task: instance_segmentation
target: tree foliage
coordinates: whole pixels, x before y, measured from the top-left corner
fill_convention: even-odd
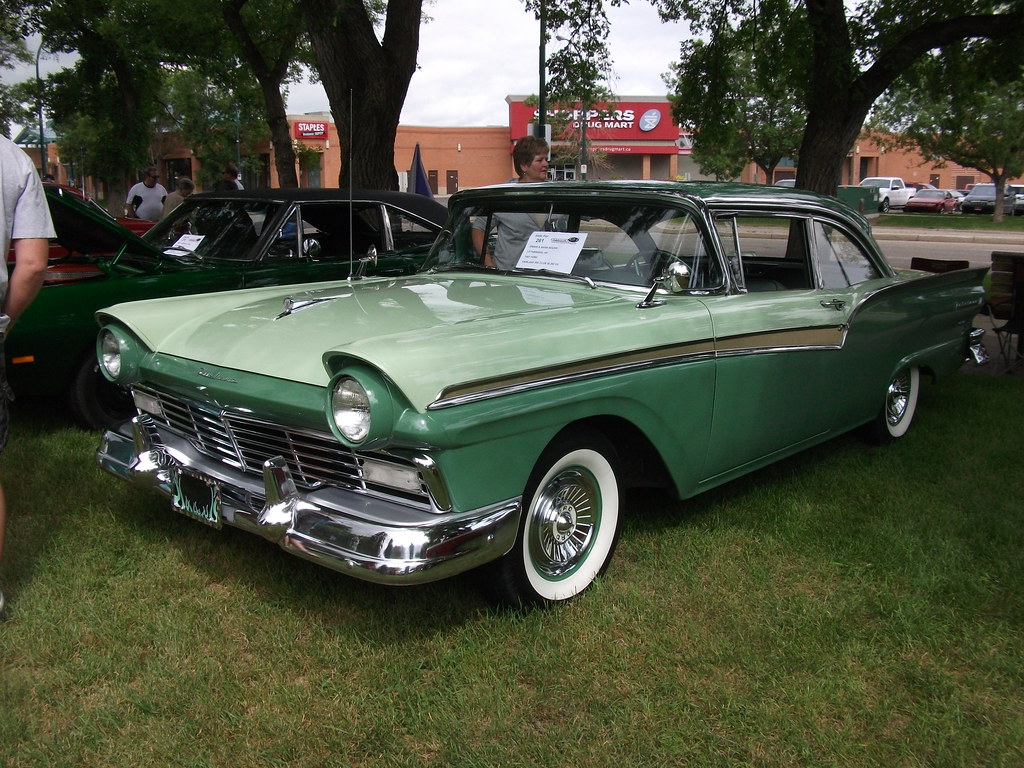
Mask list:
[[[673,65],[672,73],[666,77],[675,118],[694,132],[694,156],[705,173],[714,172],[718,177],[734,178],[741,174],[747,161],[752,160],[763,170],[767,182],[771,182],[775,168],[783,158],[797,158],[806,119],[802,89],[789,79],[778,76],[780,57],[758,56],[758,47],[775,38],[780,27],[779,18],[773,17],[751,35],[752,48],[748,49],[734,43],[724,45],[727,34],[722,32],[714,43],[699,39],[684,41],[681,46],[681,62]],[[740,24],[758,24],[758,18],[739,20]],[[719,71],[720,76],[708,77],[707,71]]]
[[[261,118],[263,114],[261,94],[251,78],[243,77],[234,85],[215,83],[195,69],[177,68],[168,72],[164,80],[163,97],[166,112],[161,125],[179,133],[182,141],[200,162],[200,169],[196,181],[205,188],[211,187],[220,177],[221,170],[228,164],[236,165],[244,148],[257,146],[265,140],[266,124]]]
[[[605,7],[605,0],[570,0],[559,2],[548,0],[523,0],[525,8],[534,14],[543,30],[545,46],[552,44],[552,52],[546,57],[546,97],[554,105],[567,105],[578,104],[589,107],[610,101],[615,97],[610,88],[611,59],[606,43],[610,28]],[[607,5],[614,7],[622,4],[622,0],[608,0]]]
[[[935,48],[953,48],[968,40],[982,38],[1002,41],[1002,45],[1019,46],[1024,36],[1024,1],[968,0],[944,7],[928,0],[861,0],[852,3],[839,0],[718,0],[710,4],[693,0],[652,0],[665,16],[689,19],[697,35],[707,35],[712,47],[722,40],[721,64],[736,45],[752,49],[768,73],[774,60],[778,75],[802,91],[807,120],[799,152],[798,185],[804,188],[833,194],[839,182],[843,163],[877,98],[915,62]],[[758,17],[784,20],[777,27],[778,36],[752,48],[758,25],[745,24],[743,19]],[[712,79],[722,76],[721,65],[705,73]]]
[[[1006,181],[1024,174],[1024,69],[1015,53],[987,42],[973,45],[944,54],[930,54],[919,62],[875,107],[875,125],[891,133],[893,145],[916,149],[933,161],[951,161],[982,172],[993,181],[997,189],[996,220],[1003,218],[1002,193]],[[971,83],[970,88],[951,88],[950,83]]]
[[[35,23],[50,51],[79,54],[74,65],[46,78],[46,99],[48,110],[62,137],[69,136],[76,153],[94,174],[112,183],[111,193],[117,195],[140,168],[154,161],[153,149],[154,121],[160,112],[159,96],[162,80],[159,52],[161,36],[159,30],[171,28],[161,3],[148,4],[139,0],[62,0],[53,3],[42,1],[34,3]]]
[[[835,193],[844,161],[876,100],[909,66],[935,48],[952,48],[972,39],[993,39],[1019,51],[1024,45],[1024,0],[966,0],[946,6],[927,0],[651,0],[664,19],[684,19],[689,23],[693,39],[701,41],[699,66],[709,90],[702,102],[723,120],[731,118],[727,96],[735,54],[749,51],[758,77],[775,78],[800,96],[807,118],[799,150],[798,182],[801,187],[828,193]],[[595,8],[602,4],[583,0],[545,0],[547,14],[560,14],[572,24],[586,24],[586,20],[574,15],[587,6]],[[713,116],[700,121],[712,126]],[[682,53],[697,51],[692,46]]]
[[[0,70],[13,68],[17,63],[26,63],[31,61],[31,56],[25,47],[18,17],[4,13],[0,18]],[[11,122],[24,119],[24,110],[17,94],[9,85],[0,82],[0,132],[9,137]]]
[[[220,5],[223,20],[235,41],[240,59],[244,62],[259,86],[263,101],[266,124],[270,132],[280,187],[293,188],[298,186],[295,164],[296,160],[291,138],[283,89],[286,83],[300,77],[298,63],[312,64],[312,57],[305,34],[304,18],[292,0],[213,0],[215,5]]]
[[[182,128],[187,142],[203,149],[196,156],[235,159],[237,141],[252,137],[250,114],[257,103],[275,146],[279,177],[283,186],[297,185],[283,89],[300,75],[299,65],[311,61],[305,41],[305,20],[291,0],[24,0],[24,15],[32,29],[41,32],[48,50],[78,54],[74,66],[48,78],[44,92],[48,109],[62,136],[62,145],[70,141],[91,172],[115,183],[133,177],[138,168],[155,161],[158,128],[171,124]],[[187,71],[191,92],[179,86]]]

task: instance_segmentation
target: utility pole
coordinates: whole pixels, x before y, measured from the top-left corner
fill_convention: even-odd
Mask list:
[[[43,43],[41,40],[35,58],[35,70],[36,82],[38,90],[37,98],[38,112],[38,143],[40,154],[40,178],[44,178],[47,173],[47,156],[43,115],[42,92],[42,82],[40,74],[40,58],[43,48]]]
[[[546,138],[545,124],[546,117],[546,0],[540,0],[539,11],[540,30],[539,47],[539,90],[538,105],[539,113],[536,125],[536,136]]]

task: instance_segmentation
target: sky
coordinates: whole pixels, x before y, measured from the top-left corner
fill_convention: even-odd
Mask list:
[[[539,23],[519,0],[437,0],[423,5],[430,20],[421,27],[418,71],[413,76],[401,118],[401,124],[425,126],[475,126],[508,124],[507,94],[532,95],[539,91]],[[610,43],[614,79],[608,86],[619,96],[665,96],[666,89],[662,76],[678,58],[679,44],[686,37],[684,25],[662,23],[654,9],[644,0],[632,0],[631,4],[609,9]],[[289,85],[288,113],[329,112],[328,100],[320,84]],[[5,82],[35,77],[34,62],[14,72],[2,71]],[[60,61],[44,52],[39,65],[44,75],[60,67]],[[29,49],[35,52],[39,41],[28,40]],[[549,42],[548,53],[561,43]]]

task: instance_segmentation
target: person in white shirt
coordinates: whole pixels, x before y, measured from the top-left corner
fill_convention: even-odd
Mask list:
[[[5,257],[0,268],[0,390],[0,451],[8,441],[9,405],[14,396],[7,382],[4,364],[3,342],[15,322],[30,304],[42,286],[46,272],[49,252],[48,239],[56,236],[39,176],[25,152],[7,138],[0,136],[0,244],[0,251]],[[6,524],[6,503],[0,486],[0,558],[2,558]],[[14,270],[8,275],[6,254],[13,243],[15,262]],[[0,619],[3,615],[4,597],[0,590]]]
[[[131,187],[126,198],[126,205],[129,216],[152,221],[157,221],[161,218],[164,201],[167,195],[166,189],[159,182],[159,176],[156,168],[151,166],[145,169],[142,180]]]

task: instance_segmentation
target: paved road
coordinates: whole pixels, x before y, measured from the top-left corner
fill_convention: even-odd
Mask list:
[[[944,230],[904,229],[875,227],[873,233],[891,265],[897,268],[909,268],[911,259],[915,256],[949,259],[968,259],[972,266],[990,266],[992,250],[999,250],[1024,252],[1024,234],[976,231],[957,232]]]
[[[909,267],[912,256],[953,259],[967,258],[973,266],[990,266],[992,250],[1024,252],[1024,234],[1019,235],[991,232],[954,232],[908,229],[904,230],[876,228],[873,233],[891,265],[898,268]],[[1024,364],[1018,364],[1008,369],[999,355],[997,342],[991,331],[992,319],[985,315],[975,317],[974,326],[987,329],[985,344],[992,360],[986,365],[978,366],[967,362],[962,370],[968,373],[999,375],[1009,374],[1014,378],[1024,378]]]

